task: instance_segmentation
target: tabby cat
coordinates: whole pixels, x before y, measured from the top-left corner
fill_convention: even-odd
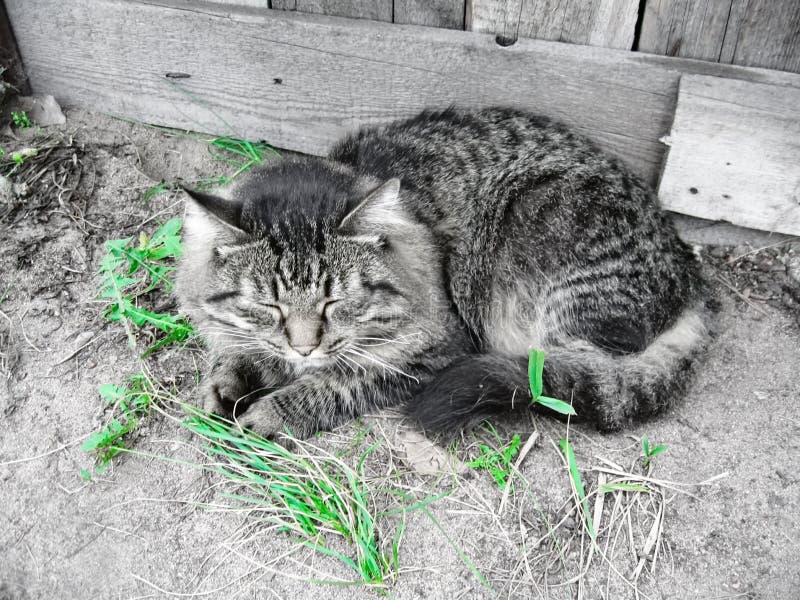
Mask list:
[[[184,258],[178,273],[178,297],[208,342],[213,363],[203,385],[204,406],[266,436],[287,429],[302,438],[369,411],[400,403],[427,431],[453,433],[508,407],[530,405],[526,366],[530,347],[546,350],[544,393],[572,402],[579,416],[608,431],[662,410],[682,393],[690,366],[708,343],[711,312],[696,257],[678,237],[652,192],[615,159],[569,129],[546,118],[511,109],[426,111],[412,119],[362,131],[338,143],[326,159],[307,157],[273,162],[246,174],[225,196],[188,190]]]

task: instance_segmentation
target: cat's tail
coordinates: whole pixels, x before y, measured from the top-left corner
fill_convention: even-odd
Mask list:
[[[704,305],[685,310],[673,325],[662,333],[643,351],[636,354],[614,355],[584,340],[571,340],[562,344],[544,348],[546,355],[543,376],[544,394],[572,404],[580,421],[593,421],[600,430],[610,431],[622,428],[635,418],[642,418],[665,410],[683,393],[690,378],[693,364],[707,346],[712,334],[710,325],[713,311]],[[489,352],[465,357],[438,374],[409,405],[409,412],[426,430],[447,435],[475,425],[503,410],[531,405],[531,397],[527,367],[528,357]]]

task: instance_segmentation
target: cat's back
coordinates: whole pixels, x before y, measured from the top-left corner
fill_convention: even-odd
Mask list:
[[[383,127],[364,129],[340,142],[331,152],[331,158],[354,167],[360,172],[382,178],[399,177],[406,188],[424,190],[428,193],[452,192],[455,185],[469,188],[488,187],[524,174],[528,177],[569,171],[573,176],[607,167],[608,159],[583,137],[576,135],[566,127],[545,117],[514,109],[497,107],[478,110],[461,110],[453,108],[439,111],[424,111],[412,119],[392,123]]]

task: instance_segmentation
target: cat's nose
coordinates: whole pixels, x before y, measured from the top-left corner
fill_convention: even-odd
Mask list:
[[[319,345],[301,345],[299,346],[292,346],[292,348],[304,357],[310,355],[313,351]]]

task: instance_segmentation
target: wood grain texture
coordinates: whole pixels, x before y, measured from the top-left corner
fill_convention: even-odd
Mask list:
[[[800,73],[800,0],[648,0],[645,6],[638,49],[645,52],[775,69]]]
[[[75,105],[158,124],[257,140],[264,139],[277,146],[306,153],[325,154],[336,140],[359,125],[381,123],[412,115],[425,107],[512,105],[556,118],[573,126],[628,163],[640,176],[655,184],[666,148],[658,141],[670,128],[681,72],[724,76],[800,87],[800,76],[796,75],[590,47],[522,39],[508,49],[497,45],[492,35],[287,12],[228,7],[197,2],[86,0],[5,0],[34,91],[52,93],[64,105]],[[164,77],[167,72],[189,73],[192,77],[178,80]]]
[[[453,29],[464,29],[465,0],[394,0],[394,22],[400,24],[411,24]]]
[[[272,9],[289,10],[307,13],[374,20],[388,22],[392,22],[392,0],[272,0]]]
[[[266,9],[270,8],[270,0],[213,0],[218,4],[228,5],[235,6],[242,6]]]
[[[678,212],[708,219],[723,220],[742,226],[789,234],[800,235],[800,89],[783,87],[703,76],[683,76],[674,121],[669,138],[670,147],[659,191],[662,205]]]
[[[638,12],[638,0],[468,0],[468,30],[491,33],[513,40],[519,37],[570,42],[578,44],[625,49],[632,48]]]
[[[800,72],[800,0],[749,0],[737,34],[731,62],[735,64],[763,67],[795,72]]]

